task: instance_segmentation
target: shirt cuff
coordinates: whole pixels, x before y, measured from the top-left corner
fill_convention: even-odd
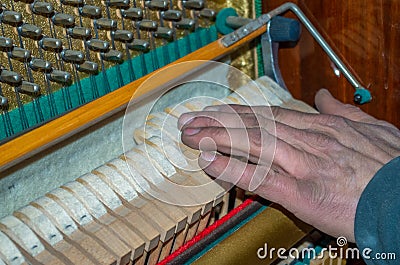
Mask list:
[[[366,187],[361,196],[357,207],[355,221],[355,236],[356,242],[360,251],[360,255],[368,265],[383,264],[400,264],[400,170],[400,157],[397,157],[382,167],[375,175]],[[391,259],[381,259],[390,253],[395,253],[395,260],[391,254]]]

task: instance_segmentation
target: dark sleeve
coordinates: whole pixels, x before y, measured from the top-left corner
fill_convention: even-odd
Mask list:
[[[355,222],[355,236],[356,242],[360,251],[360,255],[368,265],[373,265],[400,264],[400,157],[397,157],[381,168],[369,183],[363,192],[357,207]],[[379,257],[388,257],[390,255],[390,260],[386,259],[379,259]],[[366,255],[362,255],[363,251]]]

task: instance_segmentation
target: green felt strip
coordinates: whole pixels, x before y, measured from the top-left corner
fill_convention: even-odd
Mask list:
[[[3,126],[0,126],[0,141],[6,140],[25,131],[27,129],[38,126],[61,115],[104,95],[108,92],[108,86],[110,91],[114,90],[133,81],[130,74],[130,62],[124,61],[123,63],[109,68],[104,73],[100,71],[97,75],[85,78],[70,86],[62,88],[54,92],[50,95],[43,95],[34,102],[25,103],[21,109],[14,109],[6,113],[2,113],[2,118]],[[178,59],[210,43],[217,39],[217,32],[214,25],[206,29],[200,29],[179,40],[160,47],[145,54],[137,56],[131,59],[131,64],[133,68],[135,80]],[[24,128],[22,121],[26,119],[28,124],[28,128]],[[50,104],[56,107],[55,113],[51,113],[51,109]],[[43,116],[43,121],[37,116],[40,111]],[[10,125],[6,123],[9,114]],[[143,61],[146,67],[142,67]]]
[[[261,44],[259,41],[256,48],[257,52],[257,60],[258,76],[264,76],[265,74],[263,62],[262,51]],[[262,0],[255,0],[254,3],[255,7],[255,11],[256,15],[257,18],[262,15]]]

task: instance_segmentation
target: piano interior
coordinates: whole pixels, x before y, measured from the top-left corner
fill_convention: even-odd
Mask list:
[[[0,132],[0,264],[272,264],[347,264],[344,259],[318,255],[322,248],[337,241],[298,220],[279,206],[225,183],[211,180],[197,165],[198,152],[182,144],[176,120],[182,113],[202,110],[205,106],[222,104],[275,105],[306,112],[318,113],[312,106],[294,98],[292,94],[311,104],[308,92],[292,90],[297,84],[287,64],[278,65],[278,53],[288,65],[288,53],[299,53],[299,48],[312,41],[312,36],[303,29],[302,38],[299,21],[289,10],[292,6],[286,6],[267,17],[261,14],[269,12],[283,1],[262,1],[160,0],[145,1],[125,0],[9,0],[0,4],[1,49],[0,96],[1,127]],[[314,254],[301,258],[278,259],[276,255],[261,259],[256,252],[268,242],[270,247],[301,250],[312,249]],[[341,74],[335,77],[343,81]]]

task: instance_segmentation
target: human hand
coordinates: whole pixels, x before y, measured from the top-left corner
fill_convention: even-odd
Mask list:
[[[309,114],[276,107],[252,107],[237,105],[225,105],[208,107],[204,111],[182,114],[178,125],[182,131],[182,142],[189,146],[202,151],[198,163],[208,175],[233,183],[244,189],[254,186],[254,179],[261,181],[254,192],[269,200],[280,204],[304,221],[333,236],[344,236],[354,243],[354,222],[357,204],[363,191],[376,172],[385,164],[400,154],[400,130],[385,121],[378,120],[351,105],[346,105],[334,99],[328,91],[323,89],[317,93],[315,103],[321,114]],[[246,162],[236,157],[246,157]]]

